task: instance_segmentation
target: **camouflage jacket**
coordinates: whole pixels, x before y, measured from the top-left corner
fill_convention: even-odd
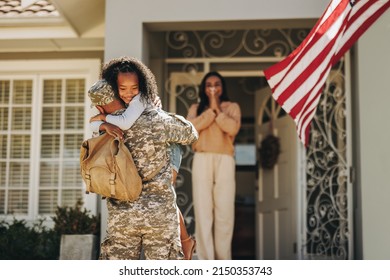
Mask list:
[[[198,138],[198,134],[192,123],[181,116],[154,109],[146,109],[136,121],[130,129],[124,131],[124,136],[125,142],[131,153],[136,166],[141,177],[145,182],[150,180],[159,173],[164,166],[168,164],[167,146],[170,143],[176,143],[184,145],[189,145],[195,142]]]

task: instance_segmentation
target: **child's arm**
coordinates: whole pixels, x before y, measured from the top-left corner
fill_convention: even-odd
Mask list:
[[[90,127],[93,133],[99,132],[100,128],[99,130],[100,126],[105,122],[101,121],[94,121],[90,122]]]
[[[99,128],[101,124],[105,123],[104,122],[99,120],[92,121],[93,117],[94,118],[100,114],[100,111],[95,107],[93,107],[91,113],[92,113],[91,115],[92,117],[90,119],[90,128],[93,133],[94,134],[98,134],[100,130]]]
[[[123,114],[119,115],[107,115],[103,114],[97,115],[91,118],[90,126],[93,132],[99,131],[99,126],[103,123],[102,119],[109,123],[113,124],[124,130],[129,129],[143,112],[146,106],[140,101],[140,94],[137,94],[132,100],[127,108]]]
[[[132,99],[124,113],[119,115],[106,115],[106,122],[113,124],[117,126],[123,130],[126,130],[130,128],[139,117],[142,113],[146,107],[141,101],[140,98],[140,94],[138,94]]]

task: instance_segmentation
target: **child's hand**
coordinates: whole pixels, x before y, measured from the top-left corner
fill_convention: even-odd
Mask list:
[[[108,123],[105,123],[101,124],[99,129],[102,131],[107,131],[105,132],[112,136],[121,140],[123,139],[123,131],[118,127],[112,124]]]
[[[97,114],[99,115],[94,115],[96,116],[91,117],[90,122],[97,121],[105,121],[106,119],[106,114]]]

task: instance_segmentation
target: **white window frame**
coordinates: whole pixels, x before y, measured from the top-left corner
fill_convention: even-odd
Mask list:
[[[33,92],[41,92],[43,89],[43,81],[46,79],[66,79],[81,78],[85,79],[84,108],[85,113],[84,122],[84,139],[91,137],[91,132],[89,128],[89,118],[91,110],[89,99],[87,92],[89,87],[98,79],[101,63],[100,59],[69,59],[65,60],[59,59],[53,60],[14,60],[0,61],[0,78],[13,80],[18,79],[28,79],[33,80]],[[31,130],[33,137],[31,138],[30,159],[31,166],[30,171],[29,200],[28,215],[17,215],[10,217],[12,215],[0,215],[8,220],[13,218],[22,219],[29,221],[33,221],[40,217],[38,214],[39,204],[38,206],[39,182],[40,150],[35,147],[40,147],[41,125],[41,121],[34,121],[41,119],[41,112],[43,100],[41,94],[33,94],[33,104],[39,104],[38,108],[36,106],[32,108],[32,117]],[[94,214],[98,212],[97,195],[84,195],[84,206]]]

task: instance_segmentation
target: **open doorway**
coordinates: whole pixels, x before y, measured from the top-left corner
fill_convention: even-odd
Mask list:
[[[260,88],[266,85],[265,79],[261,77],[260,71],[254,71],[251,73],[239,71],[224,71],[222,68],[217,70],[225,77],[229,99],[233,102],[237,102],[241,109],[242,118],[241,121],[241,128],[235,140],[236,180],[235,223],[232,246],[232,255],[233,259],[256,259],[256,221],[255,223],[256,211],[255,200],[257,185],[257,171],[258,173],[256,153],[257,149],[255,139],[255,115],[256,111],[255,104],[256,99],[255,94]],[[171,91],[175,93],[170,96],[170,106],[169,110],[185,116],[190,105],[197,102],[197,94],[198,86],[205,73],[204,72],[190,73],[172,72],[169,78]],[[178,196],[178,204],[184,214],[190,232],[193,233],[195,227],[192,200],[191,177],[191,164],[193,155],[190,147],[187,147],[183,159],[176,191]]]

